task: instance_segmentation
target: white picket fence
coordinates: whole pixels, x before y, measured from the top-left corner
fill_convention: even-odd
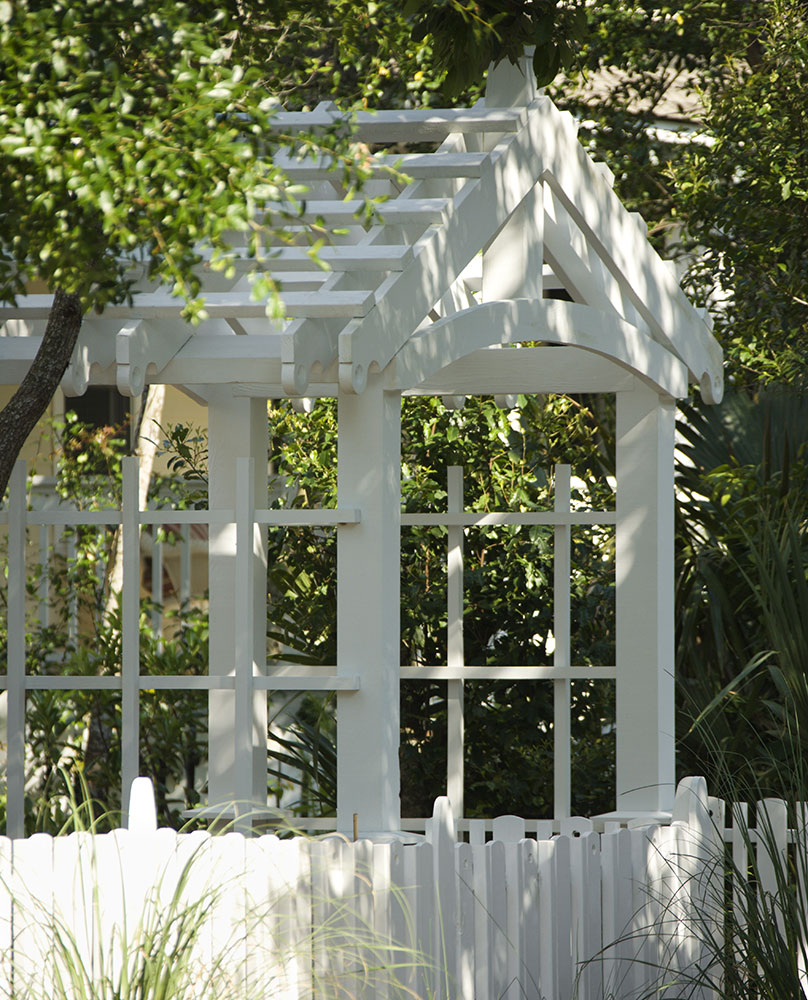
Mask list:
[[[724,839],[737,864],[757,834],[724,828],[723,803],[708,798],[703,778],[680,783],[672,825],[594,832],[588,820],[569,820],[568,832],[547,839],[524,837],[524,820],[500,816],[490,842],[457,842],[448,798],[437,799],[428,837],[375,842],[264,836],[184,834],[161,828],[134,808],[130,828],[95,837],[88,833],[0,841],[0,982],[0,996],[49,997],[68,941],[92,978],[118,978],[124,965],[143,953],[143,933],[159,917],[167,924],[196,900],[200,925],[192,944],[192,989],[171,996],[308,1000],[332,997],[539,1000],[627,1000],[645,995],[662,981],[674,984],[657,995],[677,998],[676,973],[711,959],[702,942],[707,929],[721,941],[720,913],[724,902]],[[778,851],[788,849],[785,804],[769,801],[765,811]],[[757,875],[763,893],[775,889],[773,867],[759,839]],[[714,996],[705,990],[687,997]]]

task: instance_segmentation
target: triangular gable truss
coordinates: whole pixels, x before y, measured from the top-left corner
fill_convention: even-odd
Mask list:
[[[673,265],[660,259],[647,240],[643,220],[625,210],[614,193],[608,168],[591,160],[577,140],[575,121],[542,96],[523,107],[450,110],[359,113],[348,118],[326,104],[309,113],[279,113],[274,121],[285,133],[349,124],[362,144],[439,141],[436,152],[405,155],[377,154],[369,162],[373,172],[367,191],[385,198],[369,223],[360,215],[365,203],[346,199],[334,164],[323,158],[287,155],[282,164],[293,179],[309,186],[311,195],[290,233],[315,225],[344,230],[319,255],[330,270],[325,273],[302,245],[273,248],[264,264],[280,279],[287,320],[281,327],[266,318],[264,304],[251,300],[249,277],[257,262],[243,249],[233,251],[234,279],[206,269],[204,292],[209,318],[195,330],[180,320],[182,302],[161,289],[141,290],[131,306],[109,306],[102,317],[87,319],[63,387],[69,395],[83,392],[89,382],[115,384],[125,395],[138,395],[149,380],[191,384],[243,381],[267,386],[267,394],[305,395],[310,392],[363,392],[370,371],[386,369],[399,357],[397,374],[388,374],[388,385],[415,391],[420,371],[425,377],[456,360],[465,347],[454,327],[477,331],[467,342],[469,350],[527,339],[600,351],[668,393],[686,395],[688,381],[698,383],[706,401],[717,402],[722,395],[722,356],[704,315],[694,309],[679,286]],[[491,310],[490,296],[480,279],[481,258],[524,207],[537,224],[527,238],[577,306],[541,301],[540,286],[529,317],[526,303]],[[33,356],[50,306],[50,296],[30,295],[15,308],[0,307],[7,333],[28,336],[0,338],[7,382],[19,381]],[[480,333],[491,322],[506,325]]]

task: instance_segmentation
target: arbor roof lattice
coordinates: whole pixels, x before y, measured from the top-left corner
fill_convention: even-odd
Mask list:
[[[368,215],[365,202],[345,195],[340,172],[328,157],[286,153],[279,164],[310,193],[301,213],[288,224],[290,244],[271,248],[261,263],[236,245],[231,278],[202,264],[206,318],[196,329],[181,319],[183,301],[158,288],[140,286],[131,306],[109,306],[101,316],[85,318],[77,348],[63,384],[67,394],[81,394],[88,384],[116,384],[122,393],[136,396],[149,381],[189,386],[222,383],[242,384],[255,394],[303,396],[363,392],[370,371],[384,371],[387,387],[415,392],[448,365],[469,354],[509,343],[561,344],[603,355],[668,395],[684,396],[695,381],[709,403],[722,396],[722,355],[705,314],[692,306],[680,287],[674,264],[662,260],[647,240],[645,222],[620,204],[609,168],[592,160],[578,141],[575,120],[524,85],[522,106],[489,107],[484,101],[470,109],[364,112],[348,116],[325,104],[308,113],[279,113],[273,122],[286,133],[350,125],[371,171],[366,193],[385,199]],[[19,383],[36,351],[51,304],[49,295],[29,295],[16,307],[0,307],[6,337],[0,338],[5,383]],[[251,274],[264,268],[280,281],[285,320],[268,320],[264,304],[251,299]],[[308,253],[312,232],[339,229],[319,255],[326,271]],[[435,151],[400,155],[393,149],[371,154],[371,146],[435,143]],[[519,362],[550,362],[546,351],[536,359],[535,348]],[[508,366],[501,352],[489,355],[491,365]]]

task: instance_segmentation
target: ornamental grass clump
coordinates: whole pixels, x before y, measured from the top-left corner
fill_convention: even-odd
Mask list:
[[[683,1000],[795,1000],[808,996],[808,779],[800,752],[802,740],[793,715],[785,733],[785,745],[778,746],[776,768],[767,738],[751,746],[748,759],[725,773],[726,781],[719,790],[726,805],[726,816],[714,798],[706,836],[695,836],[681,854],[662,859],[663,877],[647,887],[649,901],[655,905],[660,918],[630,935],[634,943],[645,935],[655,936],[656,967],[652,970],[653,987],[622,998]],[[771,796],[773,778],[779,781],[779,796]],[[765,789],[755,777],[755,772],[766,774]],[[673,881],[679,887],[671,894],[666,889]]]

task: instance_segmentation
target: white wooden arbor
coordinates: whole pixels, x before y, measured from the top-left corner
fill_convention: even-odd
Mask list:
[[[113,307],[86,321],[64,388],[78,395],[89,385],[116,385],[123,394],[136,395],[151,381],[179,386],[208,403],[211,509],[235,510],[236,522],[210,524],[210,802],[266,801],[266,689],[296,685],[338,691],[338,826],[347,833],[357,812],[364,832],[399,829],[399,681],[400,398],[403,393],[445,395],[551,392],[617,393],[616,665],[580,668],[569,662],[569,613],[556,606],[554,667],[526,668],[525,678],[546,677],[555,683],[556,734],[569,735],[569,683],[574,677],[616,677],[618,813],[670,811],[674,796],[673,465],[675,403],[696,382],[708,403],[721,401],[723,357],[706,320],[681,291],[675,271],[648,244],[643,219],[626,211],[613,192],[609,170],[591,160],[577,140],[575,121],[534,90],[532,75],[506,63],[490,73],[485,100],[471,109],[361,113],[351,119],[364,143],[435,142],[437,151],[401,157],[376,155],[370,192],[389,195],[375,224],[363,226],[327,160],[288,158],[285,168],[312,190],[301,225],[317,220],[347,230],[320,254],[332,269],[326,274],[312,263],[303,245],[279,248],[269,265],[281,279],[288,320],[278,328],[250,298],[248,277],[256,262],[240,255],[233,280],[211,272],[206,279],[207,321],[194,330],[180,319],[181,302],[164,291],[144,290],[129,307]],[[323,512],[321,523],[338,523],[338,652],[335,674],[313,678],[265,677],[265,546],[253,512],[265,506],[267,398],[335,396],[339,399],[338,512]],[[18,382],[34,354],[51,297],[31,295],[16,308],[0,308],[8,336],[0,338],[4,382]],[[481,672],[462,666],[462,589],[446,666],[430,674],[450,681],[450,798],[462,800],[462,681]],[[286,131],[309,130],[341,120],[335,108],[323,104],[311,113],[280,113],[276,122]],[[258,472],[251,490],[239,487],[238,458],[251,458]],[[249,575],[237,575],[235,553],[238,536],[252,551]],[[568,810],[569,782],[556,765],[557,812]],[[556,544],[575,519],[556,502]],[[545,286],[565,289],[572,301],[543,298]],[[413,179],[408,185],[383,168],[392,165]],[[247,685],[239,684],[239,662],[247,664]]]

